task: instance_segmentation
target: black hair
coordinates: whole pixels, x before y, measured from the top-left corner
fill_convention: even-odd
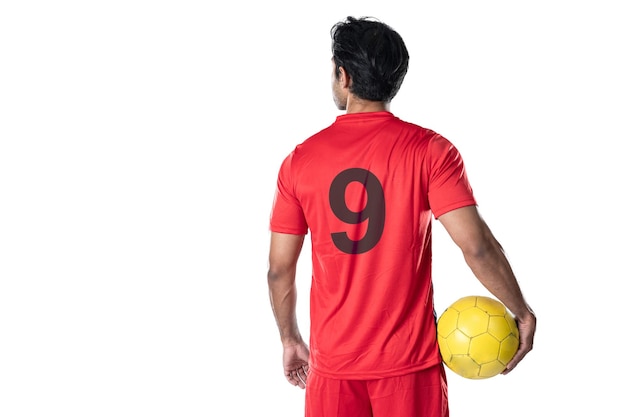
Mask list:
[[[346,73],[351,77],[352,83],[350,90],[353,95],[366,100],[390,102],[398,92],[408,70],[409,54],[402,38],[396,31],[386,24],[372,17],[355,18],[349,15],[345,21],[336,23],[331,30],[332,44],[331,48],[337,76],[339,72],[339,67],[343,67]]]

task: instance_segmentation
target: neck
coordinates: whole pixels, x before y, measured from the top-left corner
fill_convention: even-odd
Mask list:
[[[375,101],[371,101],[365,100],[349,95],[347,100],[346,111],[347,114],[354,113],[372,112],[389,111],[390,107],[388,102]]]

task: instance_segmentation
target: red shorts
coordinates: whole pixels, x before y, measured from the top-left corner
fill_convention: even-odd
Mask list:
[[[307,379],[305,399],[305,417],[445,417],[449,417],[446,374],[442,364],[418,372],[396,377],[371,380],[339,380],[322,377],[311,369]]]

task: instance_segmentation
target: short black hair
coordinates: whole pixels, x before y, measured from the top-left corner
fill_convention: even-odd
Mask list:
[[[349,15],[345,21],[338,22],[331,28],[332,54],[338,76],[339,67],[343,67],[352,80],[351,93],[364,100],[390,102],[398,92],[408,70],[409,56],[406,46],[401,36],[388,25],[372,17],[355,18]]]

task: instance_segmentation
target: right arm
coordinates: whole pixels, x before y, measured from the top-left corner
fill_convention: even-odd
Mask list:
[[[297,291],[295,279],[297,262],[303,245],[305,235],[293,235],[273,232],[271,236],[269,260],[269,267],[267,277],[270,301],[283,346],[283,364],[285,377],[292,384],[304,389],[307,379],[309,350],[301,335],[298,327],[296,313]]]
[[[520,347],[503,372],[505,374],[513,370],[526,354],[532,350],[536,325],[536,317],[524,298],[518,282],[514,274],[503,249],[492,233],[475,206],[469,206],[450,211],[440,216],[439,220],[453,240],[461,250],[466,262],[476,277],[483,285],[489,291],[507,307],[513,314],[517,321],[520,334]]]

